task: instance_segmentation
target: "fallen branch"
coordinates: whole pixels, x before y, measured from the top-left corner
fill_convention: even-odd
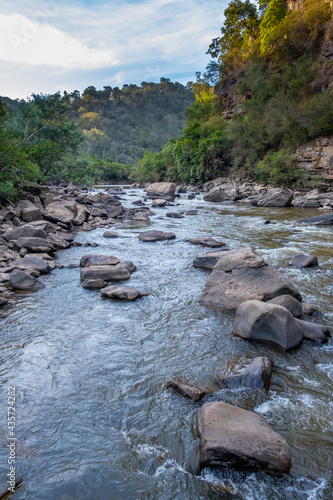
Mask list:
[[[4,498],[10,493],[13,491],[7,489],[7,490],[3,492],[0,496],[0,500]],[[20,478],[15,484],[14,488],[18,487],[23,481],[23,478]]]

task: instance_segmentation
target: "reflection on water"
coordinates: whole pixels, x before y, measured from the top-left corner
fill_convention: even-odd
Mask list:
[[[86,253],[109,253],[134,262],[139,270],[131,276],[130,285],[149,295],[134,303],[120,303],[102,299],[99,292],[81,289],[78,269],[58,269],[42,279],[47,288],[35,294],[19,297],[0,320],[2,339],[0,352],[2,385],[1,408],[6,408],[7,385],[15,385],[17,394],[18,475],[25,481],[14,496],[18,499],[66,500],[145,499],[327,499],[333,496],[331,472],[332,454],[332,412],[331,387],[333,375],[333,340],[324,347],[305,342],[298,351],[286,354],[273,346],[249,344],[231,334],[234,313],[208,310],[198,304],[200,294],[209,273],[192,267],[192,259],[206,250],[183,241],[187,238],[209,236],[224,240],[231,249],[250,245],[268,261],[282,270],[300,290],[304,299],[319,308],[325,316],[319,321],[333,330],[332,294],[333,290],[332,228],[301,225],[297,221],[305,215],[318,214],[316,210],[286,209],[267,209],[236,205],[224,206],[183,199],[172,211],[185,211],[199,206],[198,215],[177,219],[157,219],[171,209],[155,209],[156,214],[149,223],[122,222],[115,226],[120,238],[110,240],[102,237],[103,229],[77,235],[77,241],[95,241],[100,247],[91,249],[75,247],[59,253],[58,262],[64,265],[75,263]],[[228,470],[214,471],[207,469],[198,475],[198,442],[195,430],[195,416],[200,406],[209,401],[223,401],[258,411],[290,443],[292,451],[291,476],[272,477],[264,473],[246,473]],[[275,362],[271,391],[265,396],[261,391],[221,389],[216,383],[215,372],[242,356],[268,355]],[[198,382],[214,392],[197,405],[164,388],[166,382],[174,376],[193,384]],[[176,232],[177,240],[152,244],[140,242],[137,235],[147,227]],[[300,251],[317,255],[320,269],[302,270],[288,267],[289,260]],[[7,464],[5,410],[1,419],[2,436],[1,463]],[[128,192],[123,203],[129,206],[143,191]],[[0,487],[7,488],[4,473]],[[268,218],[273,224],[264,225]]]

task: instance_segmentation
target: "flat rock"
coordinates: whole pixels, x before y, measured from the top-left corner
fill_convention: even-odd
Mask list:
[[[103,237],[108,238],[117,238],[118,236],[119,235],[115,232],[111,231],[106,231],[103,233]]]
[[[60,222],[64,224],[68,224],[72,222],[75,217],[75,213],[68,208],[65,207],[62,201],[53,202],[46,206],[43,214],[45,219],[51,222],[55,223]]]
[[[272,366],[272,361],[267,357],[259,357],[252,359],[243,359],[234,366],[226,373],[218,373],[217,377],[220,383],[230,388],[236,388],[242,386],[264,389],[268,390],[271,382]]]
[[[321,344],[327,343],[330,333],[327,327],[306,321],[300,320],[296,320],[300,326],[305,339]]]
[[[213,238],[207,237],[205,238],[199,238],[189,239],[185,240],[185,241],[195,245],[199,245],[208,247],[213,248],[218,248],[226,245],[226,244]]]
[[[237,309],[233,329],[233,334],[247,340],[257,340],[274,343],[286,351],[299,346],[303,340],[303,332],[301,327],[298,322],[287,309],[278,305],[266,303],[256,300],[250,300],[240,304]]]
[[[166,217],[170,218],[181,219],[179,218],[184,218],[184,215],[181,214],[177,212],[168,212],[167,214],[166,212]]]
[[[302,253],[295,255],[291,261],[290,261],[289,265],[294,266],[300,268],[304,268],[318,266],[318,260],[316,256],[312,255],[306,255]]]
[[[12,289],[20,291],[24,291],[33,292],[38,291],[45,288],[45,285],[37,279],[21,270],[17,269],[11,273],[10,278],[10,285]]]
[[[137,212],[139,213],[135,213],[133,217],[133,220],[136,221],[146,222],[150,220],[149,215],[147,213]]]
[[[274,298],[266,302],[269,303],[279,305],[286,308],[294,317],[299,318],[302,316],[302,305],[298,300],[293,297],[289,295],[281,295],[279,296]]]
[[[142,293],[130,287],[124,287],[111,286],[104,288],[101,290],[101,294],[105,297],[113,299],[118,299],[122,300],[133,301],[143,296]]]
[[[24,226],[17,227],[13,229],[11,229],[5,232],[2,236],[6,241],[17,240],[22,237],[34,237],[46,239],[48,237],[47,236],[46,232],[42,229],[36,228],[35,226],[31,225],[22,225]]]
[[[6,305],[9,301],[10,300],[4,297],[0,296],[0,306],[2,306]]]
[[[243,302],[250,300],[259,300],[266,301],[280,295],[288,294],[294,296],[297,300],[302,301],[301,295],[288,279],[273,266],[266,263],[263,258],[256,254],[250,246],[242,249],[226,251],[218,260],[214,267],[211,275],[206,282],[205,286],[200,299],[200,303],[204,305],[226,309],[235,309]]]
[[[29,252],[40,253],[38,252],[44,253],[48,253],[56,251],[60,247],[56,242],[36,237],[20,237],[14,243],[15,248],[19,249],[26,248]]]
[[[84,281],[90,279],[101,279],[107,282],[125,280],[129,279],[131,275],[130,272],[126,266],[119,264],[116,265],[102,266],[103,265],[84,267],[81,270],[81,280]]]
[[[291,466],[291,455],[289,446],[283,437],[274,431],[262,416],[254,412],[245,410],[226,403],[218,402],[203,404],[197,415],[197,426],[200,442],[200,466],[229,467],[240,469],[264,469],[274,473],[288,473]]]
[[[173,239],[175,239],[176,235],[174,233],[170,232],[166,232],[155,230],[149,230],[143,232],[139,234],[139,241],[150,242],[163,241]]]
[[[188,210],[190,211],[186,212],[186,215],[190,216],[194,216],[198,214],[198,210],[192,209],[194,210]]]
[[[199,268],[212,270],[216,264],[219,259],[223,256],[225,251],[231,251],[227,248],[226,247],[223,251],[219,250],[205,253],[204,255],[198,256],[193,260],[193,266]]]
[[[82,286],[84,289],[88,289],[93,290],[105,288],[107,286],[107,282],[101,279],[88,279],[83,281]]]
[[[28,255],[23,258],[17,261],[12,263],[12,267],[15,269],[19,269],[28,272],[32,270],[37,270],[39,273],[46,274],[53,270],[55,267],[54,261],[48,261],[41,258],[32,257]]]
[[[110,255],[91,254],[87,254],[82,257],[80,261],[80,266],[82,267],[99,266],[112,266],[116,265],[120,263],[120,261],[117,257]]]
[[[205,396],[206,392],[190,385],[175,381],[172,380],[167,383],[167,388],[171,388],[177,392],[179,394],[187,398],[192,400],[193,402],[197,402],[199,401]]]
[[[325,226],[326,225],[333,225],[333,213],[324,213],[322,214],[317,216],[304,218],[300,220],[301,223],[305,223]]]

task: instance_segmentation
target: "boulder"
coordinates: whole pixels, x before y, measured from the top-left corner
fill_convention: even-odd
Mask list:
[[[15,248],[21,249],[22,248],[26,248],[29,252],[44,253],[48,253],[56,251],[58,248],[58,244],[52,241],[37,237],[20,237],[14,244]]]
[[[70,224],[74,219],[76,214],[68,208],[66,208],[64,202],[59,201],[57,202],[53,202],[47,205],[44,211],[44,218],[49,221],[55,223],[60,222],[64,224]]]
[[[300,268],[302,268],[318,266],[318,260],[316,256],[312,255],[306,255],[302,253],[295,255],[288,265],[293,266]]]
[[[130,272],[131,274],[136,271],[137,268],[136,267],[133,263],[134,262],[129,261],[128,261],[121,262],[121,265],[125,266]]]
[[[175,234],[171,232],[166,232],[155,230],[149,230],[143,232],[139,234],[139,241],[150,242],[163,241],[173,239],[177,238]]]
[[[41,229],[35,227],[35,226],[27,224],[13,229],[11,229],[5,232],[2,236],[6,241],[14,240],[18,240],[18,239],[23,237],[28,238],[32,237],[33,239],[34,237],[41,238],[47,238],[47,235],[45,231]]]
[[[119,235],[115,232],[111,231],[106,231],[103,233],[103,237],[108,238],[117,238],[118,236]]]
[[[237,199],[238,191],[236,187],[232,184],[223,184],[213,188],[207,194],[203,196],[203,201],[214,202],[220,202],[229,201],[233,202]]]
[[[136,221],[146,222],[150,220],[148,213],[138,212],[139,213],[135,213],[133,217],[133,220]]]
[[[199,401],[205,396],[206,392],[190,385],[175,381],[172,380],[167,383],[167,388],[171,388],[179,394],[187,398],[192,400],[193,402],[197,402]]]
[[[30,223],[29,222],[29,226],[34,228],[43,230],[46,234],[55,233],[56,231],[56,229],[54,225],[48,221],[44,220],[37,220],[39,221],[34,221]]]
[[[53,261],[48,261],[41,258],[31,257],[32,256],[27,256],[17,261],[12,263],[11,265],[14,269],[18,269],[29,272],[36,269],[39,273],[46,274],[55,268],[55,265]]]
[[[272,363],[270,359],[266,357],[259,357],[252,359],[244,359],[236,364],[229,373],[221,372],[217,374],[217,380],[225,386],[231,388],[237,388],[241,386],[257,388],[269,390],[271,380],[272,368]]]
[[[73,219],[73,223],[76,227],[77,226],[81,225],[88,220],[90,213],[88,209],[84,206],[80,204],[77,204],[77,212],[75,218]]]
[[[328,225],[333,225],[333,213],[326,213],[317,216],[304,218],[300,220],[301,223],[305,223],[323,226]]]
[[[5,283],[9,281],[10,279],[10,274],[9,274],[6,272],[0,272],[0,281],[1,283]]]
[[[101,279],[88,279],[83,281],[82,286],[84,289],[88,289],[93,290],[105,288],[107,286],[107,282]]]
[[[281,295],[279,296],[274,298],[266,302],[278,305],[279,305],[287,309],[294,317],[298,318],[302,316],[302,305],[298,300],[293,297],[289,295]]]
[[[221,247],[226,245],[226,244],[213,238],[207,237],[203,238],[186,239],[185,241],[195,245],[200,245],[212,248],[216,248]]]
[[[313,323],[306,321],[300,320],[296,320],[300,326],[302,330],[303,336],[304,334],[304,339],[316,342],[322,344],[327,342],[330,335],[329,329],[323,326]]]
[[[80,261],[80,266],[82,267],[99,266],[112,266],[116,265],[120,263],[120,261],[117,257],[110,255],[109,255],[87,254],[82,257]]]
[[[239,250],[235,250],[225,251],[214,267],[211,275],[206,282],[205,286],[200,299],[200,303],[204,305],[226,309],[236,309],[243,302],[254,299],[257,300],[266,301],[280,295],[288,294],[300,301],[302,300],[301,295],[288,279],[273,266],[266,263],[263,258],[256,254],[250,246]]]
[[[166,217],[170,218],[181,219],[179,218],[184,218],[184,215],[181,214],[176,212],[170,212],[166,214]]]
[[[292,201],[294,195],[292,191],[284,189],[278,188],[272,188],[267,190],[267,191],[264,195],[257,198],[255,202],[251,203],[260,207],[286,207],[291,206]]]
[[[130,287],[124,287],[111,286],[104,288],[101,290],[101,294],[105,297],[113,299],[118,299],[122,300],[133,301],[143,296],[142,293]]]
[[[9,299],[6,298],[2,296],[0,296],[0,306],[3,306],[7,304],[9,300]]]
[[[186,215],[191,216],[197,215],[198,214],[198,210],[192,209],[194,210],[189,210],[187,213],[186,211]]]
[[[315,308],[315,307],[310,304],[304,303],[302,303],[302,313],[305,315],[310,316],[317,315],[317,316],[322,314]]]
[[[172,200],[175,198],[175,194],[176,186],[174,183],[164,182],[158,182],[156,183],[150,184],[146,189],[147,197],[152,198],[160,198],[168,200]]]
[[[12,289],[20,291],[29,291],[33,292],[38,291],[46,287],[45,285],[39,281],[39,280],[24,272],[21,270],[17,269],[11,272],[10,279],[10,285]]]
[[[21,212],[20,216],[22,220],[26,222],[30,222],[40,220],[42,219],[42,213],[40,208],[36,206],[28,200],[21,200],[18,205],[18,206],[21,211]]]
[[[303,337],[303,332],[301,327],[298,322],[287,309],[278,305],[266,303],[256,300],[248,300],[238,306],[233,327],[233,334],[247,340],[257,340],[269,342],[276,344],[286,351],[297,347],[302,343]]]
[[[155,199],[152,204],[152,207],[155,208],[162,208],[166,206],[167,202],[168,201],[162,198],[160,199]]]
[[[193,260],[193,266],[195,267],[212,270],[216,264],[219,259],[223,256],[225,251],[230,251],[227,247],[226,249],[209,252],[197,257]]]
[[[119,201],[119,205],[105,204],[100,204],[95,206],[95,208],[100,210],[100,214],[99,215],[103,217],[107,217],[109,219],[115,218],[122,214],[124,210],[123,207]]]
[[[113,281],[126,280],[130,278],[131,274],[127,267],[118,263],[117,265],[98,265],[81,268],[81,279],[82,281],[90,279],[101,279],[107,282]]]
[[[226,403],[214,402],[203,405],[197,415],[197,426],[200,442],[200,466],[230,467],[242,469],[265,469],[274,473],[288,473],[291,466],[291,455],[289,447],[284,438],[277,433],[273,431],[265,419],[257,413],[245,410]]]
[[[112,206],[122,206],[121,203],[121,201],[113,196],[102,192],[99,192],[95,197],[95,203],[100,204]]]

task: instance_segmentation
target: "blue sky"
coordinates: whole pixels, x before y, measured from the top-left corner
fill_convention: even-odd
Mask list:
[[[23,99],[32,93],[83,90],[91,84],[100,89],[105,85],[121,86],[125,83],[140,83],[144,81],[158,81],[162,76],[183,83],[195,79],[195,72],[204,70],[209,61],[209,56],[205,54],[211,39],[219,35],[219,30],[223,22],[223,12],[230,0],[146,0],[108,1],[38,0],[34,2],[23,0],[10,1],[0,0],[0,95]]]

